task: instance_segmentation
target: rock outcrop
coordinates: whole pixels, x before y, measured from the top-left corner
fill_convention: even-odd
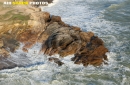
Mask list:
[[[103,42],[99,37],[95,36],[93,32],[86,32],[82,31],[79,27],[74,26],[70,26],[62,21],[60,16],[57,16],[51,15],[47,12],[36,11],[34,10],[32,11],[31,9],[36,9],[32,7],[32,8],[24,7],[23,9],[27,10],[24,12],[26,13],[21,15],[21,9],[20,12],[19,17],[22,17],[24,18],[16,18],[15,22],[7,24],[2,25],[2,27],[0,30],[0,69],[7,68],[11,68],[17,66],[15,63],[9,61],[8,58],[8,57],[12,57],[8,54],[10,54],[10,52],[15,52],[19,47],[20,43],[23,43],[24,45],[22,49],[24,52],[28,52],[28,48],[29,49],[37,42],[42,43],[41,52],[42,52],[46,55],[50,55],[58,54],[62,57],[65,57],[69,55],[73,55],[74,53],[74,58],[73,56],[72,61],[76,64],[83,64],[84,66],[91,65],[98,66],[102,64],[103,63],[107,63],[104,61],[108,60],[106,55],[104,54],[109,51],[108,50],[107,47],[106,49]],[[49,57],[49,61],[53,61],[59,65],[60,66],[64,64],[65,63],[61,62],[58,58],[51,57],[50,59]],[[11,11],[12,16],[14,16],[13,11]],[[18,12],[19,8],[14,12]],[[25,17],[22,16],[27,16]],[[7,64],[2,64],[5,63]],[[51,1],[53,0],[49,0]]]
[[[53,62],[52,61],[56,63],[60,66],[62,66],[64,63],[59,60],[58,58],[51,57],[50,56],[49,61]]]
[[[104,54],[109,51],[107,50],[109,49],[105,48],[103,41],[98,37],[96,35],[95,37],[93,32],[84,32],[79,29],[81,28],[70,26],[62,22],[60,18],[57,16],[52,16],[54,17],[50,18],[49,24],[44,32],[44,33],[48,35],[48,37],[45,41],[45,38],[44,40],[41,51],[45,53],[44,54],[48,55],[52,56],[50,55],[58,54],[62,57],[66,57],[66,56],[74,54],[74,58],[73,56],[72,61],[74,61],[75,64],[83,64],[84,66],[91,65],[98,66],[105,62],[106,59],[107,61],[107,56]]]

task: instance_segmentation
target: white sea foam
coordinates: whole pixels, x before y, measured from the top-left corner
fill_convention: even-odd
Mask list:
[[[121,64],[125,62],[122,61],[128,62],[129,61],[129,57],[124,53],[124,47],[123,47],[125,43],[127,38],[120,33],[129,31],[127,27],[123,27],[116,23],[110,21],[106,21],[106,20],[102,18],[103,16],[101,13],[105,12],[103,11],[109,6],[104,6],[105,2],[100,2],[100,0],[94,0],[98,2],[96,3],[97,5],[93,5],[87,2],[89,2],[94,3],[89,0],[83,1],[85,0],[57,0],[53,5],[46,7],[42,7],[42,10],[47,11],[54,15],[58,15],[61,16],[62,20],[68,24],[78,26],[82,28],[82,30],[87,31],[92,31],[101,38],[102,38],[110,52],[107,53],[108,59],[108,65],[98,66],[100,67],[94,67],[90,65],[87,67],[83,67],[83,65],[77,65],[73,63],[70,59],[73,55],[68,56],[64,58],[60,58],[61,61],[65,63],[62,67],[58,67],[58,65],[53,62],[49,62],[46,57],[50,57],[39,53],[40,47],[41,49],[41,44],[38,43],[31,48],[28,53],[25,53],[21,50],[23,45],[21,43],[21,47],[15,52],[17,53],[11,53],[12,57],[13,56],[11,60],[16,63],[19,64],[25,65],[25,67],[18,67],[11,69],[1,70],[0,73],[0,85],[30,85],[111,85],[122,85],[124,84],[129,85],[130,83],[129,79],[130,79],[128,72],[130,72],[130,67],[126,64]],[[59,55],[55,55],[52,57],[59,57]],[[121,39],[125,39],[122,43]],[[99,5],[98,7],[98,3],[103,3]],[[112,0],[107,0],[110,1],[114,1]],[[95,9],[94,6],[97,6]]]

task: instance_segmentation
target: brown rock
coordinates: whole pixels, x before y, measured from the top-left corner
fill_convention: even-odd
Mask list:
[[[72,58],[72,61],[74,61],[76,65],[77,64],[81,64],[81,63],[85,66],[89,65],[88,64],[96,66],[102,65],[100,64],[105,63],[104,60],[107,60],[107,56],[104,54],[109,51],[108,50],[108,49],[104,47],[103,42],[102,40],[97,37],[96,38],[95,36],[91,38],[89,44],[86,45],[86,47],[82,47],[79,51],[79,52],[74,55],[76,56]]]
[[[47,22],[50,20],[50,14],[47,12],[43,12],[43,17],[46,23]]]
[[[1,38],[0,41],[0,48],[4,46],[3,40]]]
[[[45,42],[49,36],[47,33],[43,32],[38,36],[38,40],[37,41],[41,43]]]
[[[62,22],[61,17],[60,16],[56,16],[52,15],[51,18],[51,22]]]
[[[71,28],[76,31],[81,31],[79,27],[73,26]]]
[[[66,48],[60,50],[59,53],[60,56],[63,57],[74,54],[78,51],[81,46],[80,43],[80,41],[77,41],[73,42],[67,46],[66,47]]]
[[[60,66],[62,66],[64,63],[59,60],[58,58],[50,57],[49,60],[50,61],[52,62],[53,61],[59,65]]]
[[[24,47],[25,48],[29,48],[33,46],[37,41],[38,37],[38,33],[33,32],[30,30],[26,30],[26,31],[20,34],[17,38],[17,40],[18,40],[23,43],[25,44]]]
[[[91,39],[91,42],[92,44],[98,46],[96,45],[100,46],[98,45],[104,45],[103,41],[99,38],[97,36],[93,36]]]
[[[56,16],[52,15],[51,18],[51,19],[50,23],[54,22],[58,22],[59,25],[68,27],[69,25],[66,24],[62,21],[60,16]]]
[[[70,26],[66,24],[62,21],[60,16],[53,16],[55,15],[49,16],[51,15],[47,12],[33,12],[29,15],[31,16],[30,20],[28,20],[28,25],[20,26],[20,24],[16,24],[10,29],[6,30],[2,30],[3,35],[0,35],[0,56],[8,56],[9,52],[5,50],[7,49],[8,47],[11,52],[14,52],[17,47],[19,46],[19,42],[22,42],[24,45],[22,49],[24,52],[28,52],[27,48],[28,49],[30,48],[37,42],[41,42],[43,43],[42,47],[41,52],[44,52],[44,54],[49,55],[59,54],[62,58],[63,57],[74,54],[74,57],[72,58],[72,62],[73,60],[75,64],[83,64],[84,66],[91,65],[97,66],[103,64],[101,63],[105,63],[104,60],[108,60],[106,55],[104,54],[109,51],[107,50],[109,49],[105,48],[103,41],[98,37],[93,35],[95,34],[91,32],[83,32],[79,27],[71,26]],[[54,58],[52,57],[48,59],[51,61],[53,61],[59,65],[59,66],[63,64],[58,58]],[[6,65],[2,63],[0,67],[0,68],[8,68],[8,66],[6,67]],[[11,62],[12,66],[13,66],[17,65],[15,64]],[[3,57],[0,57],[2,59],[3,61]],[[4,32],[7,31],[9,32]]]
[[[9,52],[3,48],[1,48],[0,51],[0,57],[4,57],[5,58],[9,57]]]
[[[25,52],[29,52],[28,51],[27,49],[23,47],[23,49],[21,49]]]
[[[70,54],[74,54],[77,50],[79,47],[80,43],[77,39],[77,42],[74,37],[73,39],[73,36],[69,35],[72,34],[68,32],[71,32],[67,29],[69,28],[64,27],[66,28],[60,28],[58,32],[54,33],[50,36],[49,37],[43,45],[42,50],[42,52],[43,50],[45,54],[51,55],[53,53],[54,55],[55,51],[57,53],[58,52],[62,57]],[[73,42],[74,41],[76,42]]]
[[[94,36],[94,33],[90,32],[80,32],[79,34],[81,38],[81,40],[86,41],[84,42],[89,42],[92,36]]]
[[[107,56],[104,54],[108,51],[107,48],[106,49],[102,40],[96,36],[94,36],[94,33],[90,32],[84,32],[80,30],[80,28],[72,26],[67,26],[67,27],[60,23],[61,22],[62,22],[61,18],[58,16],[52,16],[51,19],[50,23],[47,27],[47,28],[44,32],[44,34],[47,34],[48,36],[47,40],[44,39],[44,40],[41,51],[45,53],[43,54],[51,55],[58,54],[62,57],[64,57],[70,55],[75,54],[75,56],[76,57],[72,58],[72,62],[73,60],[75,64],[84,64],[82,65],[87,66],[89,64],[96,66],[100,65],[105,61],[103,60],[107,60]]]

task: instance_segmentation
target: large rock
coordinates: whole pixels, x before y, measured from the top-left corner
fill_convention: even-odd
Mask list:
[[[7,48],[12,52],[14,52],[17,48],[18,50],[19,44],[19,42],[15,39],[15,35],[12,35],[8,33],[3,34],[2,36],[0,36],[3,42],[3,46],[1,47],[6,48]]]
[[[63,23],[60,17],[58,16],[52,16],[50,20],[49,24],[43,34],[43,36],[45,32],[48,36],[47,40],[44,39],[44,40],[41,51],[45,53],[44,54],[48,55],[52,56],[50,55],[58,54],[62,57],[66,57],[66,56],[74,54],[74,58],[73,56],[72,61],[74,61],[75,64],[83,64],[84,66],[91,65],[98,66],[102,64],[102,63],[106,63],[105,60],[107,60],[107,56],[104,54],[109,51],[108,50],[107,47],[106,49],[102,40],[96,36],[95,37],[93,32],[85,32],[81,31],[79,27],[69,26],[67,24]],[[51,59],[54,60],[55,62],[55,59]]]
[[[51,55],[57,53],[61,55],[62,57],[73,54],[76,52],[79,47],[81,47],[80,45],[81,41],[79,35],[78,37],[78,32],[75,32],[75,30],[73,30],[69,27],[62,27],[62,26],[56,29],[55,30],[52,26],[51,29],[48,25],[49,28],[47,29],[51,30],[53,30],[48,32],[50,35],[43,45],[42,50],[45,54],[47,54]]]
[[[12,68],[17,66],[17,65],[11,61],[9,59],[10,56],[9,51],[8,52],[5,48],[1,47],[0,50],[0,71],[1,69],[5,69],[9,68],[7,69]]]
[[[66,57],[66,56],[74,54],[74,57],[72,58],[72,62],[73,60],[75,64],[83,64],[84,66],[91,65],[98,66],[102,64],[102,63],[106,63],[105,60],[107,60],[107,56],[104,54],[109,51],[108,50],[107,47],[106,49],[103,42],[99,37],[95,36],[93,32],[86,32],[82,31],[79,27],[74,26],[70,26],[62,21],[60,16],[57,16],[51,15],[47,12],[32,11],[31,9],[31,12],[28,12],[30,19],[23,23],[17,22],[12,25],[4,26],[0,31],[0,69],[7,68],[9,68],[17,66],[15,63],[8,61],[9,53],[10,52],[15,52],[15,50],[19,47],[19,43],[23,43],[24,45],[22,49],[24,52],[28,52],[28,49],[32,47],[36,42],[38,42],[42,43],[41,52],[42,52],[47,55],[51,55],[58,54],[62,57]],[[52,57],[54,58],[49,58],[50,61],[55,61],[53,62],[57,63],[60,67],[63,63],[57,58]],[[49,0],[51,1],[53,0]]]
[[[4,58],[0,56],[0,70],[4,69],[8,69],[13,68],[17,66],[20,66],[14,63],[14,62],[9,60],[8,58]]]
[[[90,64],[91,65],[98,66],[102,64],[103,61],[105,64],[105,60],[107,60],[107,56],[104,54],[109,51],[108,50],[108,49],[104,47],[103,42],[102,40],[97,37],[92,37],[89,43],[85,45],[87,46],[80,48],[80,50],[74,55],[76,56],[72,58],[72,62],[73,60],[75,64],[80,64],[81,63],[85,66],[89,65]]]

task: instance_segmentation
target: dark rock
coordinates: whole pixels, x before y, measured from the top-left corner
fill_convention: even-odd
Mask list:
[[[43,17],[45,21],[45,22],[49,22],[50,18],[50,13],[46,12],[43,12]]]
[[[13,37],[15,36],[10,34],[6,33],[8,34],[3,34],[1,37],[1,38],[3,41],[3,48],[7,48],[5,49],[9,48],[10,51],[13,52],[19,47],[19,42]]]
[[[44,33],[48,33],[46,34],[51,35],[54,31],[59,30],[60,26],[57,22],[53,22],[53,23],[47,26],[47,28]]]
[[[62,66],[64,63],[59,60],[58,58],[51,57],[50,56],[49,61],[53,62],[52,61],[58,64],[58,66]]]
[[[79,47],[81,47],[80,44],[81,42],[79,38],[78,34],[76,34],[71,28],[67,27],[64,27],[60,28],[58,29],[60,30],[54,31],[51,33],[49,34],[51,34],[48,38],[43,45],[42,50],[45,54],[49,54],[50,56],[50,52],[52,56],[52,51],[54,55],[55,53],[55,52],[61,55],[62,57],[73,54],[76,52]],[[55,51],[52,50],[56,49],[55,50]],[[75,35],[73,34],[75,33]]]
[[[17,66],[18,66],[18,65],[14,63],[7,58],[3,57],[0,55],[0,70],[3,69],[8,69],[13,68]]]
[[[83,64],[84,66],[91,65],[98,66],[102,64],[103,63],[105,63],[104,60],[107,60],[107,56],[104,54],[109,51],[108,50],[107,47],[106,49],[102,40],[96,36],[94,36],[94,33],[90,32],[84,32],[80,30],[80,28],[72,26],[69,26],[63,25],[61,18],[58,16],[52,16],[48,26],[46,27],[48,28],[44,32],[48,34],[48,38],[43,43],[41,51],[45,53],[43,54],[51,55],[58,54],[62,57],[63,57],[74,54],[75,55],[72,59],[72,62],[73,60],[75,64]]]
[[[93,36],[89,43],[92,43],[88,45],[90,46],[82,47],[79,51],[79,52],[74,55],[76,56],[72,58],[72,61],[74,61],[74,63],[79,64],[81,63],[85,66],[89,65],[88,64],[92,65],[97,66],[101,65],[104,61],[105,64],[104,60],[108,60],[106,55],[104,54],[109,51],[108,50],[108,49],[104,47],[103,42],[102,40],[97,37],[93,38]]]

